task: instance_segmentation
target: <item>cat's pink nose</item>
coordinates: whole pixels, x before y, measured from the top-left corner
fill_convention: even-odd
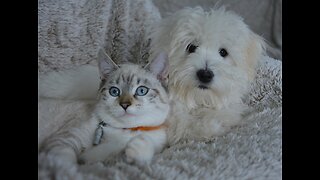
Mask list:
[[[125,110],[132,104],[129,102],[123,102],[125,103],[120,103],[120,106]]]

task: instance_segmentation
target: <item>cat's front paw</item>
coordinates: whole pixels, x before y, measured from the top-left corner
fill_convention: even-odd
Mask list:
[[[90,152],[85,152],[80,155],[78,159],[78,163],[81,164],[93,164],[99,161],[100,160],[102,160],[99,157],[89,151]]]
[[[153,145],[148,138],[148,137],[140,135],[136,137],[129,142],[128,142],[125,152],[127,162],[131,163],[133,162],[141,165],[150,163],[154,154],[154,149]]]

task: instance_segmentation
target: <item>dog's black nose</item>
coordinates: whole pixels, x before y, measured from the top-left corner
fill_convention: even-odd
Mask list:
[[[201,69],[197,71],[197,76],[200,81],[204,83],[209,83],[212,79],[214,76],[213,72],[210,70]]]

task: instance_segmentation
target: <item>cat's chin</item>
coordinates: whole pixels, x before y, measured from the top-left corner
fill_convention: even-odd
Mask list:
[[[130,113],[126,113],[128,112],[124,113],[124,114],[120,116],[120,118],[125,117],[137,117],[137,115]]]
[[[137,118],[138,120],[140,116],[136,115],[137,114],[127,113],[128,112],[124,113],[116,118],[121,119],[122,122],[127,122],[124,124],[129,125],[126,123],[132,123],[136,121],[137,121]]]
[[[130,113],[125,113],[117,117],[118,120],[116,124],[118,128],[119,127],[124,128],[129,128],[134,127],[138,125],[142,117],[138,115]]]

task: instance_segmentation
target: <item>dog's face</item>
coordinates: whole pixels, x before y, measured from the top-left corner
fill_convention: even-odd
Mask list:
[[[240,100],[241,96],[245,93],[250,82],[254,76],[254,69],[259,58],[263,50],[263,40],[252,32],[243,22],[241,18],[233,14],[222,9],[213,11],[206,13],[200,8],[186,9],[181,11],[163,21],[162,31],[168,31],[166,37],[168,37],[167,48],[163,46],[169,53],[169,82],[170,94],[186,102],[186,105],[191,108],[198,106],[214,107],[218,108]],[[159,39],[159,43],[165,44],[164,40]]]

